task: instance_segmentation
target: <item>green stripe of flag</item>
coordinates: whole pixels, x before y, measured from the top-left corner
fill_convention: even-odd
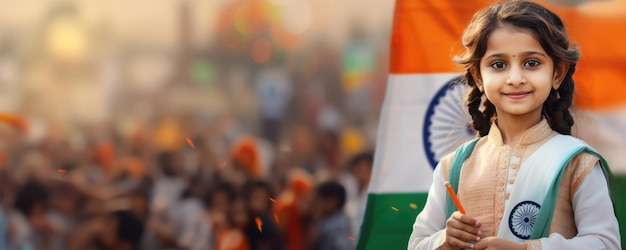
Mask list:
[[[367,205],[363,223],[361,226],[357,250],[401,249],[406,249],[409,237],[412,231],[412,226],[418,213],[422,210],[427,198],[427,192],[422,193],[386,193],[382,194],[370,193],[368,196]]]
[[[621,243],[622,247],[626,247],[626,174],[621,173],[617,174],[614,173],[613,177],[611,181],[611,190],[613,198],[614,207],[618,221],[620,224]]]

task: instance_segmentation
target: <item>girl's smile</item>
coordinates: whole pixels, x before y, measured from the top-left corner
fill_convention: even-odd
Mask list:
[[[532,93],[532,91],[528,91],[526,92],[519,92],[503,93],[505,96],[514,100],[520,100],[526,97]]]

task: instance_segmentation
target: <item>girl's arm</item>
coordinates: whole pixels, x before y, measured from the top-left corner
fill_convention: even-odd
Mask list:
[[[424,249],[436,249],[442,246],[445,242],[446,204],[446,191],[444,186],[445,178],[440,163],[435,169],[433,176],[433,182],[430,187],[426,204],[420,214],[417,216],[414,224],[412,233],[409,239],[408,250]]]
[[[610,198],[606,180],[599,164],[600,163],[596,163],[575,191],[572,201],[572,205],[574,212],[574,217],[578,233],[574,238],[566,239],[561,235],[557,233],[550,234],[549,237],[540,239],[536,241],[529,241],[529,248],[533,250],[533,246],[541,247],[543,249],[621,249],[620,242],[619,226],[614,212],[612,202]]]

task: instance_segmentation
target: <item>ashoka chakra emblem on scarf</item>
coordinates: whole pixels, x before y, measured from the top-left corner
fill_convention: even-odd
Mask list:
[[[512,233],[517,237],[525,240],[529,239],[533,231],[539,213],[540,205],[532,201],[522,201],[513,208],[509,217],[509,227]]]

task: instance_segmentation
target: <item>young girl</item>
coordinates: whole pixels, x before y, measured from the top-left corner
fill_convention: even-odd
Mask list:
[[[443,158],[436,169],[426,205],[416,219],[409,241],[409,249],[463,248],[490,249],[621,249],[619,231],[605,177],[608,167],[600,155],[581,141],[570,136],[573,119],[569,111],[572,102],[574,87],[573,75],[579,54],[575,47],[571,47],[562,21],[556,14],[535,3],[524,1],[507,1],[479,11],[474,17],[465,31],[462,41],[467,53],[455,60],[466,67],[465,80],[471,89],[467,97],[467,104],[473,126],[478,132],[480,138],[464,145],[456,152]],[[444,185],[447,180],[456,188],[460,203],[467,214],[458,213]]]

